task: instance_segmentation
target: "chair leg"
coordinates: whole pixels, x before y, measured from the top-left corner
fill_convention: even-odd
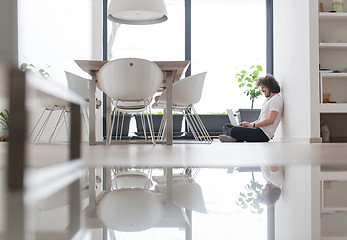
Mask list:
[[[43,124],[40,129],[38,133],[34,139],[33,142],[39,142],[44,131],[51,116],[52,115],[53,109],[52,109],[49,113]]]
[[[46,111],[46,109],[44,109],[41,115],[35,125],[28,137],[28,139],[27,137],[28,142],[31,137],[36,128],[41,120],[43,116]]]
[[[153,127],[151,124],[149,115],[151,111],[148,111],[146,107],[146,111],[147,121],[148,123],[151,136],[151,138],[153,145],[156,145],[154,138]]]
[[[68,114],[64,108],[63,111],[63,119],[66,127],[68,139],[70,140],[71,139],[70,137],[69,124],[68,126],[67,115],[66,117],[65,112],[68,116]]]
[[[141,121],[144,133],[144,137],[146,141],[147,140],[146,125],[145,120],[143,114],[140,114]]]
[[[195,132],[196,130],[196,134],[198,137],[200,142],[205,141],[204,139],[205,139],[204,133],[200,126],[198,121],[197,119],[199,118],[198,115],[191,111],[191,109],[189,110],[190,114],[192,123],[194,126]]]
[[[114,128],[115,115],[113,115],[113,117],[110,131],[109,136],[110,136],[108,141],[107,143],[109,146],[112,140],[113,126]]]
[[[119,136],[119,140],[121,140],[122,136],[123,126],[124,122],[125,114],[121,114],[123,115],[122,118],[121,127]],[[118,128],[118,123],[117,125],[117,130]]]
[[[61,120],[64,113],[63,109],[60,115],[53,131],[48,141],[50,144],[52,142],[53,136],[54,135],[59,124]]]
[[[212,140],[209,135],[202,121],[193,107],[190,108],[192,109],[187,109],[186,112],[188,126],[192,133],[195,139],[196,140],[200,142],[212,143]]]
[[[195,117],[196,117],[197,123],[199,127],[200,128],[203,135],[203,139],[204,138],[206,142],[211,143],[212,143],[212,140],[210,136],[201,119],[193,106],[191,108],[193,112]]]
[[[88,122],[89,120],[87,112],[87,108],[85,107],[81,114],[82,116],[82,117],[84,124],[87,136],[89,136],[88,126]]]
[[[117,118],[116,131],[115,140],[118,140],[118,133],[119,119],[119,115],[121,114],[117,114]]]
[[[150,106],[148,106],[149,110],[149,115],[151,127],[152,128],[153,138],[155,141],[155,135],[154,126],[152,114]]]
[[[191,117],[189,112],[187,111],[186,110],[184,116],[188,126],[188,128],[192,133],[193,136],[196,141],[199,141],[199,139],[196,134],[196,130],[193,124],[192,123]]]
[[[160,125],[158,132],[158,140],[161,139],[159,140],[163,140],[165,128],[166,128],[166,112],[164,109],[164,112]]]

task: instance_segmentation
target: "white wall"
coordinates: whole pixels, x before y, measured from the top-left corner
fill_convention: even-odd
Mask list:
[[[312,130],[316,130],[317,113],[314,106],[316,98],[318,102],[318,18],[317,14],[318,8],[318,2],[315,0],[283,0],[281,1],[274,1],[274,73],[277,80],[281,83],[284,102],[284,113],[281,127],[279,127],[278,136],[283,138],[302,139],[309,139],[318,135]],[[317,84],[312,83],[317,80]]]
[[[87,78],[91,78],[88,74],[78,67],[74,60],[77,59],[102,59],[102,1],[81,0],[71,1],[63,0],[58,3],[51,0],[19,0],[18,9],[19,19],[18,23],[19,45],[18,56],[20,64],[24,62],[33,64],[38,68],[44,68],[50,75],[50,81],[53,81],[67,88],[67,81],[64,72],[65,70]],[[29,132],[33,128],[43,109],[38,103],[30,109],[29,124]],[[60,113],[56,112],[50,121],[50,126],[48,126],[42,137],[42,141],[47,141],[54,127]],[[96,125],[101,127],[97,127],[97,136],[101,137],[102,124],[101,123],[101,110],[99,110]],[[67,141],[67,134],[63,126],[56,140],[59,141]],[[87,141],[86,132],[83,127],[82,132],[84,141]]]
[[[319,191],[320,184],[318,176],[319,170],[318,166],[303,165],[301,166],[285,166],[285,178],[282,195],[276,204],[275,211],[275,239],[282,240],[315,240],[320,239],[320,209],[319,205],[320,199]]]

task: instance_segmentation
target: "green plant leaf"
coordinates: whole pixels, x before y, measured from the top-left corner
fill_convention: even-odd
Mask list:
[[[240,196],[245,197],[247,196],[243,193],[241,192],[240,192]]]
[[[23,71],[27,69],[28,64],[27,63],[23,63],[20,65],[20,69]]]
[[[256,67],[258,70],[259,71],[261,72],[263,70],[262,66],[258,65]]]

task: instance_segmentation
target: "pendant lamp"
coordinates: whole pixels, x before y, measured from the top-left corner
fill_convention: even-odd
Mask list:
[[[167,11],[166,6],[163,0],[111,0],[108,11],[108,19],[114,22],[124,24],[139,25],[143,25],[159,23],[163,22],[167,20]]]

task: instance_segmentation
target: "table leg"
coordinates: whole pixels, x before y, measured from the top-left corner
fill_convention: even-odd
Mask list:
[[[95,182],[95,176],[96,178],[95,172],[95,168],[93,167],[89,167],[89,200],[88,213],[89,217],[95,217],[96,215],[96,199]]]
[[[110,137],[112,137],[112,134],[110,134],[111,122],[111,113],[112,109],[111,104],[111,97],[110,99],[107,95],[106,98],[106,104],[105,102],[106,106],[106,142],[108,142]]]
[[[173,73],[174,72],[170,71],[168,73],[167,71],[166,84],[166,108],[166,115],[167,119],[166,132],[166,144],[168,145],[172,145],[173,143],[173,124],[172,105],[172,89],[173,77]]]
[[[96,103],[95,99],[96,85],[96,76],[92,76],[92,81],[89,81],[89,145],[96,145],[96,140],[95,125],[95,120],[96,116],[95,115]]]
[[[173,182],[173,168],[167,168],[167,186],[167,197],[167,210],[170,215],[172,215],[172,210],[173,212],[172,205],[172,200]]]

